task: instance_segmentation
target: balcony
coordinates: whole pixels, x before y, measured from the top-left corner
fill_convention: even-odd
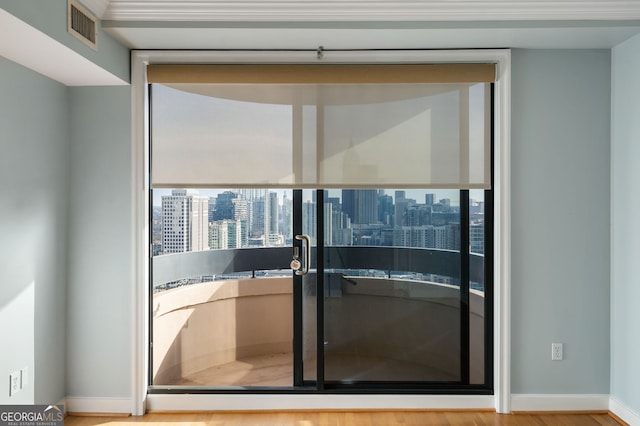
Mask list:
[[[159,386],[292,386],[293,280],[287,270],[291,248],[263,248],[194,252],[154,257],[153,280],[155,290],[152,299],[153,335],[153,384]],[[423,277],[446,277],[453,282],[459,279],[459,253],[453,251],[379,247],[328,247],[325,252],[325,323],[325,380],[338,382],[385,381],[454,383],[460,379],[460,293],[458,285],[436,282]],[[484,291],[471,289],[469,297],[469,323],[470,383],[484,383]],[[315,278],[311,272],[305,293],[303,327],[315,325]],[[305,377],[315,377],[315,337],[311,335],[305,344]],[[483,283],[483,256],[473,254],[470,261],[471,281]],[[205,282],[189,283],[195,276]]]

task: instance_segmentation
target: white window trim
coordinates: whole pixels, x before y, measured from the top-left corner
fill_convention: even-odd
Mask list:
[[[385,395],[381,402],[369,395],[295,395],[285,398],[269,395],[147,395],[148,357],[148,260],[149,256],[148,221],[148,137],[146,64],[155,63],[317,63],[316,50],[302,51],[243,52],[223,51],[198,52],[186,51],[132,51],[132,130],[133,232],[132,247],[135,257],[131,308],[133,313],[132,348],[131,414],[142,415],[148,407],[157,410],[275,409],[386,408],[392,409],[469,408],[494,408],[499,413],[509,413],[511,409],[510,366],[510,222],[510,79],[511,55],[508,49],[494,50],[477,50],[431,51],[427,50],[367,51],[324,51],[322,61],[328,63],[492,62],[497,63],[494,106],[494,224],[494,396],[444,395]]]

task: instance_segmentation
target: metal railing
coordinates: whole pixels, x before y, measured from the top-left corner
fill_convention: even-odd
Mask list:
[[[153,258],[152,279],[154,288],[164,284],[194,277],[212,276],[244,272],[250,272],[255,278],[255,271],[288,270],[292,255],[292,247],[273,247],[271,248],[250,248],[200,251],[157,256]],[[460,280],[460,253],[456,251],[397,247],[346,246],[331,246],[324,249],[325,270],[375,270],[387,272],[390,276],[393,271],[427,274],[450,277],[454,280]],[[480,254],[470,254],[470,282],[484,283],[484,256]],[[311,254],[311,264],[316,265],[316,251],[313,247]]]

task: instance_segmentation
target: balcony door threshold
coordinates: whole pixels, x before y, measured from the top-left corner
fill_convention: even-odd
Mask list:
[[[477,410],[495,409],[496,403],[495,396],[491,395],[401,395],[381,394],[369,395],[299,394],[285,394],[280,393],[272,394],[157,394],[149,393],[146,399],[146,408],[147,412],[212,411],[234,411],[295,410],[340,410],[344,409],[355,410],[432,410],[436,409],[445,410],[449,409],[454,410],[460,409]]]

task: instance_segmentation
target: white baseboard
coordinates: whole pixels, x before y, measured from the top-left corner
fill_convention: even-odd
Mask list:
[[[241,395],[237,394],[197,395],[184,395],[150,394],[147,398],[147,411],[178,411],[255,410],[316,410],[351,409],[355,410],[400,409],[450,409],[454,410],[463,409],[476,410],[495,409],[495,397],[491,395],[484,396],[470,395],[463,396],[451,395],[316,395],[309,394],[299,395],[274,395]]]
[[[511,410],[515,412],[522,411],[609,411],[609,394],[512,394],[511,399]]]
[[[123,414],[131,414],[132,403],[130,399],[126,398],[110,398],[88,397],[67,397],[65,401],[66,413],[100,413]]]
[[[629,408],[616,399],[612,397],[610,399],[609,409],[612,413],[631,426],[640,426],[640,414],[633,410]]]
[[[146,402],[147,410],[156,411],[282,410],[352,409],[356,410],[379,409],[445,409],[457,410],[462,409],[475,410],[495,409],[495,397],[490,395],[484,396],[468,395],[464,396],[452,395],[300,395],[247,395],[235,394],[191,395],[149,394]],[[610,411],[632,426],[640,426],[640,415],[617,400],[605,394],[515,394],[511,396],[512,411]],[[66,413],[100,413],[127,414],[131,413],[131,400],[127,398],[68,397],[58,403],[64,405]]]
[[[66,398],[64,398],[58,402],[57,401],[57,405],[62,405],[63,407],[63,413],[66,415],[68,411],[67,409],[67,405]]]

